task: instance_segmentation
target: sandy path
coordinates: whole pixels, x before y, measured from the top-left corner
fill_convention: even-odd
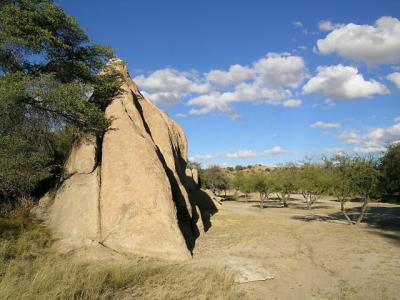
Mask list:
[[[339,209],[338,203],[326,199],[316,204],[312,212],[302,209],[304,205],[301,201],[292,201],[289,208],[279,208],[277,203],[270,203],[270,207],[260,210],[255,202],[250,203],[230,201],[224,202],[223,208],[212,218],[212,226],[207,233],[197,241],[194,253],[194,263],[208,263],[219,260],[226,256],[236,256],[251,259],[263,265],[275,278],[271,280],[238,284],[237,288],[245,298],[254,299],[400,299],[400,236],[396,226],[400,224],[400,206],[379,204],[371,204],[375,209],[371,209],[370,219],[374,221],[376,216],[384,216],[392,222],[384,230],[364,224],[358,227],[348,225],[344,222],[336,220],[334,215]],[[358,203],[350,203],[349,207],[358,207]]]

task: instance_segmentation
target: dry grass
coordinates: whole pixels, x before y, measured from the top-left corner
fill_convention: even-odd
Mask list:
[[[157,262],[145,261],[133,264],[123,265],[87,265],[72,262],[66,258],[51,253],[48,249],[50,242],[47,232],[41,227],[31,223],[25,219],[0,219],[0,299],[189,299],[238,299],[233,290],[233,282],[231,277],[216,269],[209,267],[196,267],[188,265],[168,265]]]

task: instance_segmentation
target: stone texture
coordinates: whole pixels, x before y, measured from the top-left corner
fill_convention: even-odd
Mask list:
[[[76,173],[91,173],[95,169],[96,165],[96,154],[97,150],[96,137],[89,135],[87,135],[75,143],[71,150],[67,160],[64,166],[64,177],[68,177]]]
[[[203,223],[206,219],[209,229],[209,213],[203,211],[204,205],[200,205],[196,195],[188,185],[186,173],[187,151],[187,142],[183,129],[141,94],[137,86],[131,79],[125,66],[121,61],[115,59],[110,62],[110,67],[117,72],[122,82],[121,91],[111,102],[106,109],[105,114],[112,122],[101,141],[89,136],[84,137],[74,145],[64,167],[64,176],[58,187],[44,196],[38,206],[32,210],[32,216],[46,223],[56,242],[55,247],[62,252],[79,249],[91,256],[102,255],[101,253],[135,254],[175,260],[182,260],[190,258],[195,238],[205,230]],[[202,200],[212,204],[212,200],[203,198],[208,195],[204,193]]]
[[[219,264],[225,267],[227,270],[233,274],[234,281],[237,283],[244,283],[256,281],[263,281],[275,278],[265,269],[262,264],[252,259],[243,257],[233,256],[226,256],[218,259]]]
[[[66,247],[77,248],[81,243],[85,243],[89,240],[97,240],[99,237],[99,204],[98,200],[99,192],[99,170],[97,167],[91,174],[75,174],[63,182],[56,192],[53,203],[49,209],[49,215],[46,223],[54,238],[60,240],[66,241]]]

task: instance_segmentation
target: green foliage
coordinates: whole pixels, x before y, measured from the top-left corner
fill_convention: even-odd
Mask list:
[[[275,183],[273,178],[271,174],[264,172],[258,172],[250,175],[250,181],[252,185],[252,190],[259,193],[260,203],[260,208],[263,208],[264,202],[264,200],[269,198],[269,196],[275,189]]]
[[[400,144],[390,146],[386,153],[384,154],[379,163],[380,176],[379,183],[379,189],[382,194],[384,198],[389,199],[397,197],[397,200],[400,200]]]
[[[296,176],[297,174],[297,170],[296,166],[292,164],[287,165],[273,170],[271,174],[274,185],[274,190],[279,198],[282,202],[284,207],[287,207],[287,202],[290,198],[290,195],[294,193],[296,188],[295,183]]]
[[[355,190],[356,194],[368,199],[370,199],[372,195],[376,193],[377,189],[379,174],[376,163],[373,159],[359,156],[353,157],[352,173],[351,180]]]
[[[225,191],[229,188],[230,182],[229,178],[226,174],[220,167],[216,166],[210,166],[209,168],[205,169],[203,169],[201,173],[200,172],[202,185],[207,188],[216,191]]]
[[[111,97],[118,91],[120,83],[113,74],[99,76],[98,72],[104,68],[106,63],[112,56],[113,50],[107,47],[91,44],[88,37],[73,17],[66,15],[64,11],[49,0],[5,0],[0,2],[0,162],[0,200],[10,199],[29,193],[44,179],[52,175],[62,161],[72,141],[78,134],[88,132],[101,136],[108,126],[103,111]]]
[[[236,190],[239,190],[244,193],[246,198],[247,198],[247,195],[253,191],[253,185],[249,174],[244,173],[239,171],[239,172],[236,173],[232,184]]]

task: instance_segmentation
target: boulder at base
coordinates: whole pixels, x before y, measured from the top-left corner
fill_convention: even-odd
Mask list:
[[[120,93],[114,97],[106,109],[105,114],[111,123],[102,140],[91,137],[84,137],[74,145],[64,167],[64,176],[57,188],[46,194],[32,213],[35,218],[45,222],[56,241],[57,248],[65,252],[81,249],[90,254],[89,247],[104,247],[119,254],[132,254],[177,260],[190,259],[195,238],[205,229],[202,223],[202,206],[198,204],[186,177],[187,151],[187,142],[183,130],[164,112],[158,108],[142,95],[130,77],[124,63],[114,58],[109,64],[117,73],[122,82]]]

